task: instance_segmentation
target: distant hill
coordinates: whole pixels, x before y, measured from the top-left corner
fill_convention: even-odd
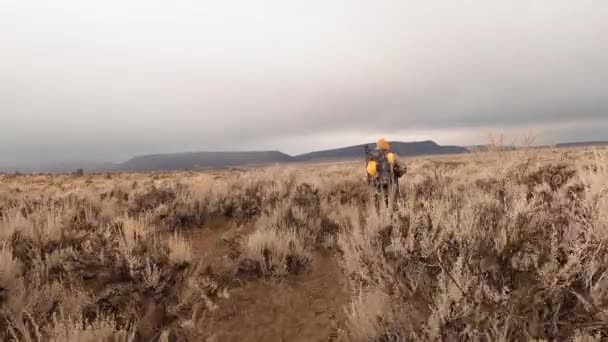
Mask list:
[[[559,148],[579,147],[583,147],[602,146],[608,146],[608,141],[589,141],[587,142],[576,142],[560,143],[555,146]]]
[[[139,156],[133,158],[128,161],[117,166],[117,170],[124,171],[140,171],[206,168],[217,168],[247,165],[263,165],[277,163],[304,162],[331,159],[342,159],[363,158],[364,144],[360,145],[309,153],[293,157],[278,151],[240,152],[197,152],[174,154],[162,154]],[[400,156],[411,156],[445,154],[466,153],[466,149],[455,146],[441,146],[432,141],[406,143],[402,142],[391,142],[391,149]],[[375,148],[375,144],[369,144],[370,148]]]
[[[431,155],[468,153],[467,149],[457,146],[442,146],[432,141],[422,141],[420,142],[391,142],[391,150],[400,156],[410,156]],[[335,149],[319,151],[309,153],[296,156],[294,158],[299,161],[310,161],[328,159],[343,159],[362,158],[365,144]],[[371,149],[375,149],[375,144],[368,144]]]
[[[189,169],[202,169],[254,165],[266,165],[278,163],[287,163],[364,158],[364,144],[340,148],[313,152],[295,156],[291,156],[279,151],[210,152],[199,152],[156,154],[137,156],[123,163],[118,164],[83,161],[33,164],[16,166],[0,166],[0,172],[13,172],[34,173],[39,172],[60,173],[73,172],[81,168],[86,172],[127,171],[165,171]],[[431,141],[422,141],[418,142],[391,142],[391,149],[399,155],[404,157],[430,155],[457,154],[488,150],[487,145],[469,146],[465,147],[457,146],[443,146]],[[563,148],[593,146],[608,146],[608,141],[592,141],[590,142],[574,142],[562,143],[551,146],[538,146],[534,148],[552,147]],[[505,146],[503,150],[514,150],[514,146]],[[375,148],[375,143],[368,144],[371,150]]]
[[[203,168],[217,168],[255,164],[267,164],[288,162],[293,161],[293,157],[278,151],[254,151],[250,152],[195,152],[172,154],[161,154],[138,156],[131,159],[117,166],[117,170],[122,171],[142,171],[165,170],[173,170]]]
[[[517,147],[513,146],[504,146],[496,147],[488,145],[475,145],[471,146],[466,146],[465,149],[466,149],[470,152],[487,152],[491,150],[492,150],[512,151],[517,149]]]
[[[69,162],[41,163],[36,164],[34,163],[12,166],[0,167],[0,171],[12,173],[16,172],[27,173],[67,173],[74,172],[81,168],[85,172],[108,172],[116,169],[116,164],[107,162],[77,161],[71,161]]]
[[[608,146],[608,141],[589,141],[585,142],[574,142],[560,143],[553,145],[537,145],[528,147],[534,149],[557,148],[562,148],[585,147],[593,147]],[[491,149],[495,149],[497,147],[491,147],[487,145],[475,145],[473,146],[466,146],[465,148],[472,152],[482,152],[487,151]],[[519,147],[513,146],[503,146],[499,148],[506,151],[516,150]]]

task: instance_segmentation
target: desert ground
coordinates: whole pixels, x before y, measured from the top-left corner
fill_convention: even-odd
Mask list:
[[[497,150],[465,155],[406,159],[408,172],[400,181],[400,194],[394,203],[376,208],[365,180],[363,162],[282,166],[255,169],[190,172],[38,175],[0,174],[0,341],[519,341],[599,341],[608,338],[608,150]]]

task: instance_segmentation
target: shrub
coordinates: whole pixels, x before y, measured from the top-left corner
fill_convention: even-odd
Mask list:
[[[309,262],[309,257],[305,251],[298,238],[294,232],[283,231],[275,228],[263,228],[257,230],[249,236],[245,249],[245,259],[253,262],[256,268],[264,275],[282,275],[299,272],[303,266]]]

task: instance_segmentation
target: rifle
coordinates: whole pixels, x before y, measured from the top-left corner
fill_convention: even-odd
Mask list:
[[[371,151],[369,147],[369,145],[364,145],[365,161],[364,168],[367,169],[368,164],[371,158]],[[370,180],[370,175],[366,173],[368,183],[370,183],[371,179]]]

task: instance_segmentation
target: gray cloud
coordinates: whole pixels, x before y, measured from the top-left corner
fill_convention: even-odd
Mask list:
[[[117,161],[133,154],[176,151],[275,148],[294,153],[356,142],[381,134],[404,140],[428,137],[442,143],[479,143],[486,131],[511,131],[535,129],[543,141],[608,139],[608,101],[605,94],[608,72],[607,19],[608,3],[600,1],[455,1],[441,4],[424,1],[316,0],[298,3],[275,0],[226,1],[177,1],[172,4],[140,0],[128,1],[110,0],[96,4],[67,0],[41,5],[32,0],[0,2],[0,164],[32,161],[80,158]]]

